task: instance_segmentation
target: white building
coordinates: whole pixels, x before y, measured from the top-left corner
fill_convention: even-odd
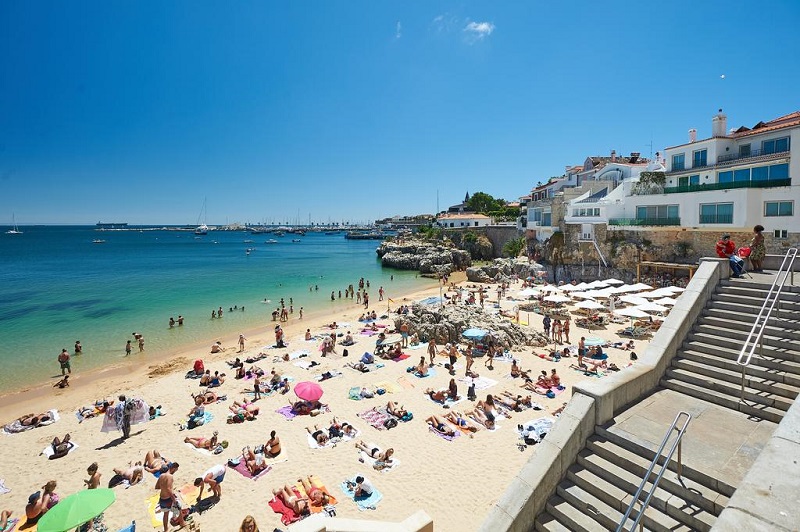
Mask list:
[[[609,225],[647,226],[649,230],[659,226],[672,226],[713,231],[751,231],[753,226],[760,224],[777,239],[787,239],[790,230],[797,233],[800,221],[794,206],[800,199],[800,185],[795,177],[800,176],[800,159],[792,156],[792,148],[800,143],[800,111],[765,122],[760,122],[751,128],[742,127],[728,131],[726,116],[721,111],[712,118],[712,136],[702,140],[696,140],[696,129],[689,130],[689,142],[665,149],[666,169],[664,186],[643,187],[635,183],[625,183],[623,198],[607,206],[606,214]]]
[[[491,224],[492,218],[488,216],[476,213],[466,214],[460,214],[446,213],[438,216],[436,221],[437,225],[443,228],[458,228],[481,227],[485,227]]]

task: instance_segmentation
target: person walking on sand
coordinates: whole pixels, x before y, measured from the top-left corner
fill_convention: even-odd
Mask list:
[[[364,308],[367,309],[369,308],[369,294],[365,291],[363,295]]]
[[[60,367],[62,372],[62,376],[65,375],[65,370],[71,374],[70,356],[64,347],[58,357],[58,362],[60,363]]]
[[[241,335],[240,333],[238,342],[239,344],[239,352],[243,352],[245,349],[245,340],[246,340],[242,333]]]
[[[177,471],[180,465],[176,462],[172,462],[166,472],[161,473],[155,485],[155,489],[159,491],[159,499],[158,504],[163,514],[163,522],[164,532],[167,532],[169,525],[170,510],[177,500],[176,495],[173,488],[174,484],[174,475]]]
[[[145,341],[143,336],[140,336],[138,340],[138,345],[139,351],[140,353],[144,351],[144,345]]]
[[[127,340],[125,347],[125,351],[126,355],[124,356],[129,356],[131,353],[132,349],[132,345],[131,340]]]

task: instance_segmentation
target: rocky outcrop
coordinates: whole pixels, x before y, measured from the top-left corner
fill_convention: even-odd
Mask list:
[[[543,270],[542,266],[536,263],[530,263],[527,259],[511,258],[509,259],[496,259],[490,264],[481,266],[469,267],[466,272],[467,278],[470,282],[487,283],[509,282],[513,274],[522,279],[535,275],[536,270]]]
[[[471,263],[470,254],[466,251],[422,241],[415,241],[393,242],[383,242],[376,251],[381,260],[383,266],[407,270],[416,270],[424,274],[448,274],[468,267]]]
[[[398,330],[404,322],[408,324],[410,334],[417,333],[422,341],[427,341],[433,337],[440,346],[449,342],[464,342],[465,340],[461,335],[467,328],[478,328],[488,330],[494,339],[509,349],[518,348],[522,346],[542,346],[547,345],[547,338],[542,334],[522,327],[496,314],[490,314],[479,306],[465,305],[447,305],[443,307],[415,304],[412,308],[413,314],[400,315],[395,318],[395,326]]]

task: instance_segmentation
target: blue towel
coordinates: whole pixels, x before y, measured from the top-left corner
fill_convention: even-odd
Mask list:
[[[134,520],[131,524],[119,530],[118,532],[135,532],[136,528]]]
[[[356,498],[354,495],[354,491],[348,488],[346,482],[342,482],[340,486],[341,489],[345,495],[355,501],[360,511],[363,511],[372,509],[376,509],[377,504],[382,499],[382,495],[376,488],[370,496],[365,498],[361,497]]]

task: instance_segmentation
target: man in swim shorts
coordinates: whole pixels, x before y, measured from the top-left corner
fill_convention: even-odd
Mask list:
[[[198,503],[202,498],[203,491],[207,483],[209,488],[217,499],[221,499],[221,484],[224,479],[226,471],[226,466],[221,464],[217,465],[213,466],[204,473],[203,476],[195,479],[194,485],[201,488],[197,499]]]
[[[176,462],[172,462],[169,467],[168,470],[160,475],[154,488],[160,490],[158,504],[163,514],[163,522],[164,532],[168,531],[170,510],[177,500],[176,496],[173,489],[174,483],[173,475],[178,469],[180,465]]]

